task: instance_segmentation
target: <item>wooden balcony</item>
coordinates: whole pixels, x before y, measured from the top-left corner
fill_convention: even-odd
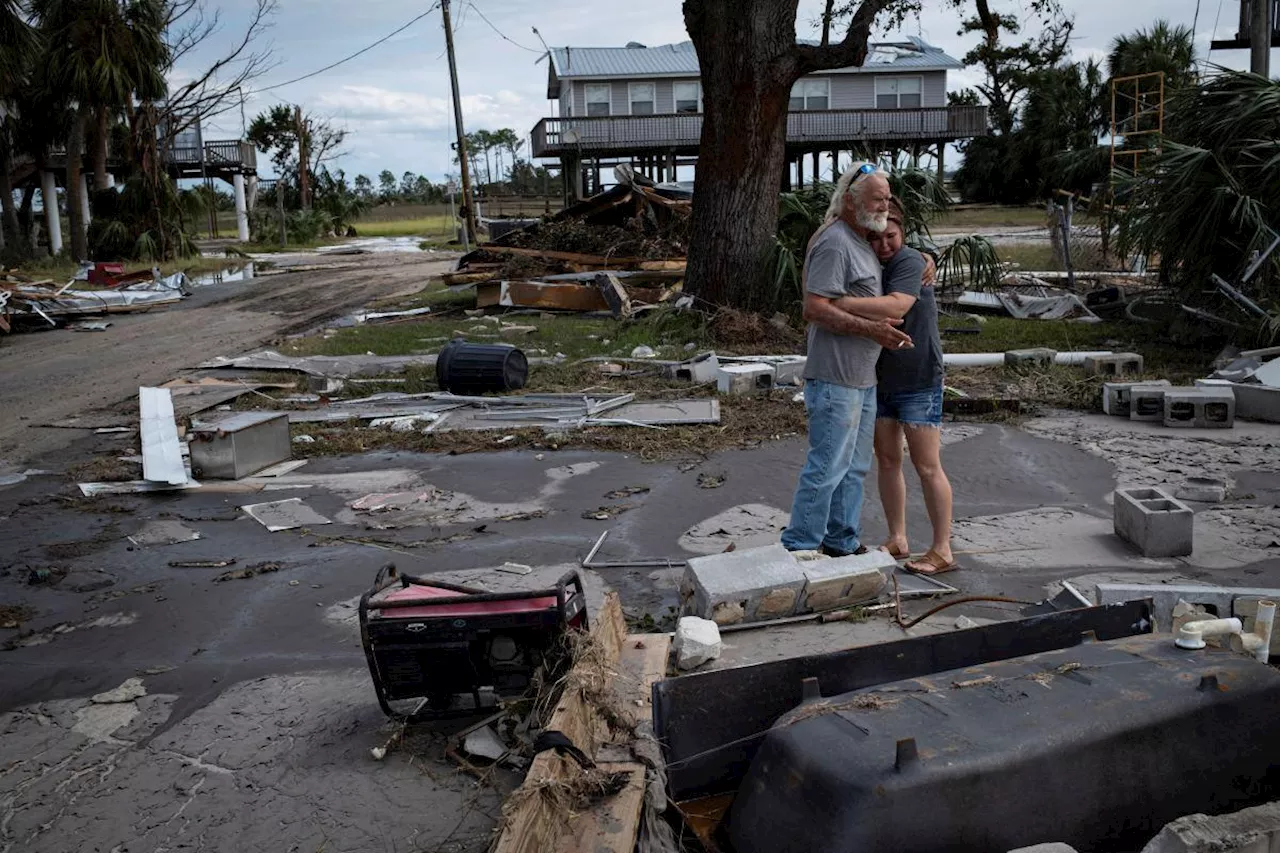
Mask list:
[[[203,146],[203,164],[200,149],[194,146],[172,148],[165,153],[164,161],[169,172],[180,178],[200,177],[203,169],[205,174],[220,177],[237,173],[249,175],[256,174],[256,151],[252,143],[240,140],[206,141]]]
[[[794,111],[788,115],[787,142],[789,150],[801,151],[848,147],[855,143],[948,142],[987,134],[987,108],[983,106],[955,106],[934,108]],[[637,116],[544,118],[532,130],[532,152],[534,157],[616,155],[662,153],[697,154],[702,128],[702,115],[689,113]]]

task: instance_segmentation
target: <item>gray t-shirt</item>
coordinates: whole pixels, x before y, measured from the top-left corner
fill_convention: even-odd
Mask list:
[[[882,295],[882,267],[870,245],[843,221],[837,221],[815,239],[809,249],[804,268],[805,288],[810,293],[834,299],[846,296],[877,297]],[[867,337],[834,334],[811,323],[808,329],[808,350],[804,378],[825,381],[851,388],[868,388],[876,385],[876,364],[882,346]]]
[[[884,267],[884,294],[903,293],[918,299],[905,316],[901,330],[911,337],[914,345],[911,349],[883,350],[877,365],[878,393],[894,393],[926,390],[940,385],[943,378],[942,353],[934,288],[921,286],[926,263],[920,252],[910,248],[902,248]]]

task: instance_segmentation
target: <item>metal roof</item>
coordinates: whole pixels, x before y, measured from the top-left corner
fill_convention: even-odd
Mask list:
[[[686,76],[698,76],[699,68],[696,53],[690,41],[650,47],[635,44],[625,47],[565,47],[551,49],[552,73],[560,79]],[[906,41],[872,43],[864,66],[839,69],[829,73],[878,73],[905,70],[947,70],[964,68],[963,63],[917,37],[909,37]],[[817,41],[801,40],[803,44],[817,45]]]

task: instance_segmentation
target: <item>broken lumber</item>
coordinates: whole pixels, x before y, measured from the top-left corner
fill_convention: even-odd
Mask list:
[[[554,283],[530,281],[491,281],[477,284],[476,308],[501,307],[512,307],[581,312],[610,312],[610,306],[599,289],[574,283]],[[627,292],[631,301],[646,304],[656,304],[661,301],[664,291],[652,288],[637,288]]]
[[[479,283],[495,279],[498,275],[497,270],[489,271],[473,271],[469,269],[465,271],[446,273],[441,275],[442,282],[448,286]]]
[[[556,805],[555,791],[583,773],[576,763],[549,750],[536,756],[524,781],[505,804],[503,830],[494,849],[495,853],[537,853],[548,850],[619,853],[630,853],[634,849],[644,797],[645,766],[635,761],[602,762],[598,767],[607,772],[623,772],[630,775],[621,791],[571,818]],[[601,694],[598,685],[599,672],[614,673],[610,696],[642,723],[652,719],[651,684],[665,673],[670,638],[665,635],[628,635],[617,593],[609,593],[589,633],[597,649],[574,665],[565,681],[565,689],[546,728],[562,732],[588,756],[595,758],[610,736],[610,726],[597,702]]]
[[[605,272],[597,275],[595,279],[595,283],[615,318],[628,319],[633,312],[630,298],[618,278],[611,273]]]

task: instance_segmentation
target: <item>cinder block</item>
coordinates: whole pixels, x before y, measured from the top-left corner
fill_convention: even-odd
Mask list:
[[[721,365],[715,352],[710,352],[701,354],[690,360],[670,366],[663,371],[666,378],[698,384],[708,383],[716,380]]]
[[[711,619],[721,625],[764,620],[793,615],[806,583],[804,569],[780,543],[764,547],[740,550],[690,559],[682,584],[685,614]]]
[[[1159,488],[1115,489],[1113,522],[1115,533],[1138,548],[1143,555],[1149,557],[1185,556],[1193,552],[1194,515],[1191,509]]]
[[[1227,481],[1220,478],[1191,476],[1187,478],[1175,492],[1175,497],[1184,501],[1215,503],[1221,502],[1225,499],[1227,491]]]
[[[1234,392],[1229,388],[1212,388],[1174,387],[1166,390],[1164,396],[1164,424],[1168,427],[1231,428],[1234,424],[1236,406]]]
[[[1217,618],[1243,614],[1233,612],[1233,605],[1241,597],[1264,598],[1270,600],[1280,600],[1280,589],[1179,584],[1154,584],[1108,583],[1098,583],[1096,590],[1096,601],[1101,606],[1130,600],[1150,599],[1154,605],[1152,609],[1156,631],[1170,632],[1175,608],[1180,601],[1202,606]]]
[[[1084,359],[1084,367],[1086,374],[1108,376],[1137,375],[1143,373],[1143,356],[1133,353],[1115,353],[1110,355],[1100,356],[1091,356]]]
[[[806,583],[799,611],[808,612],[828,610],[852,605],[875,598],[885,586],[886,580],[885,570],[893,570],[897,562],[889,553],[876,549],[860,555],[804,562],[803,569]]]
[[[1049,348],[1031,348],[1008,351],[1005,354],[1005,363],[1007,367],[1016,368],[1047,367],[1052,365],[1057,355],[1057,351]]]
[[[772,392],[775,382],[775,369],[772,365],[755,363],[733,364],[717,368],[717,386],[719,393],[738,395]]]
[[[1233,383],[1232,388],[1236,401],[1236,415],[1242,418],[1280,424],[1280,389],[1257,384]]]
[[[1230,388],[1233,384],[1230,380],[1220,379],[1205,378],[1203,379],[1195,379],[1193,383],[1194,387],[1198,388],[1213,387],[1223,387]]]
[[[781,386],[802,386],[804,382],[803,374],[808,360],[805,356],[790,356],[778,359],[773,362],[775,370],[775,384]]]
[[[1130,419],[1134,421],[1157,422],[1162,422],[1164,418],[1164,396],[1167,385],[1142,384],[1133,386],[1130,390]]]
[[[1120,417],[1130,417],[1131,409],[1131,391],[1135,386],[1150,387],[1170,387],[1171,383],[1167,380],[1158,380],[1142,383],[1104,383],[1102,390],[1102,406],[1105,414]]]

